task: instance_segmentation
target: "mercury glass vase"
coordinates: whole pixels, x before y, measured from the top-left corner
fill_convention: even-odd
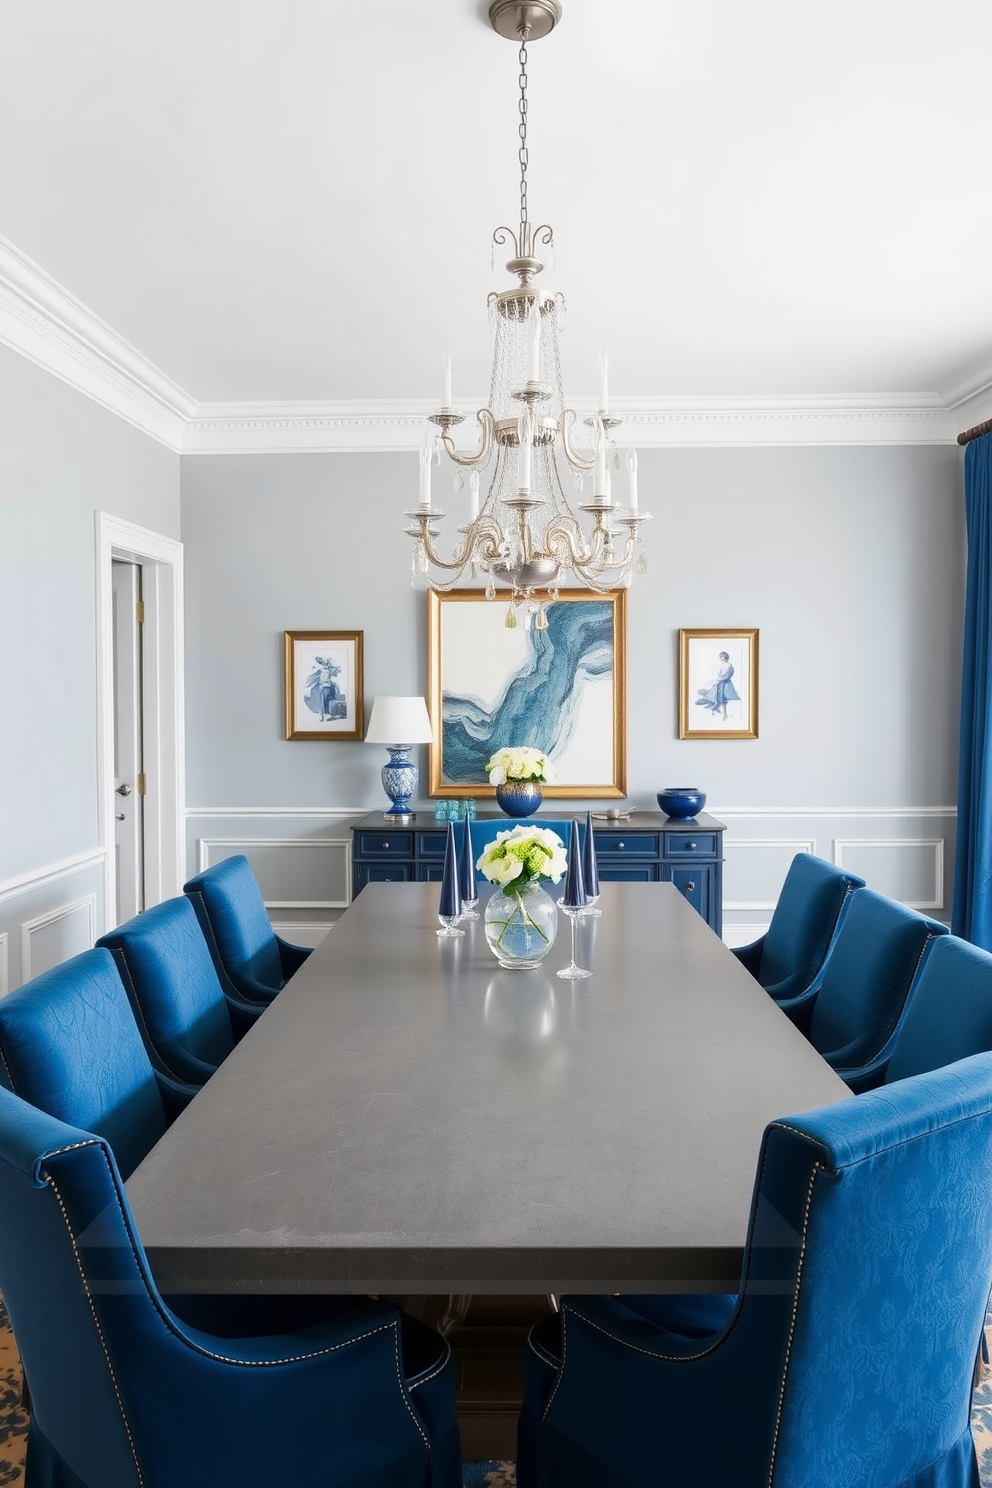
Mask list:
[[[558,919],[557,904],[538,882],[532,882],[517,889],[497,890],[491,896],[486,907],[484,923],[487,942],[503,968],[528,970],[537,967],[550,950],[555,940]]]
[[[495,797],[497,804],[503,812],[512,817],[519,818],[528,816],[538,810],[542,803],[543,795],[541,784],[534,780],[509,780],[495,788]]]

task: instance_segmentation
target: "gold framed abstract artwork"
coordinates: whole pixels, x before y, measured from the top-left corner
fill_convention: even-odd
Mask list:
[[[429,593],[429,640],[428,693],[434,736],[429,755],[431,796],[494,796],[483,766],[499,747],[532,746],[548,755],[555,781],[542,787],[544,797],[621,797],[626,795],[626,589],[600,593],[565,590],[541,607],[547,625],[538,625],[538,604],[518,607],[508,628],[506,602],[487,600],[482,589]]]
[[[679,702],[679,739],[757,739],[758,733],[758,629],[680,629]]]

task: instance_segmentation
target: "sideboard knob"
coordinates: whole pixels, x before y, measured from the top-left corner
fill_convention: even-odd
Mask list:
[[[690,881],[684,885],[684,892],[687,894],[694,892],[696,887],[695,883]]]
[[[697,845],[695,841],[691,841],[686,844],[686,850],[692,851],[696,849]]]
[[[382,850],[388,850],[390,845],[389,842],[384,840],[381,844]]]
[[[616,844],[618,850],[624,850],[625,844],[622,840]]]

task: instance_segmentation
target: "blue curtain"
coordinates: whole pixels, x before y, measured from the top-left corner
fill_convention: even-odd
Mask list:
[[[992,433],[970,441],[965,452],[966,531],[968,544],[959,767],[956,870],[952,932],[992,951]]]

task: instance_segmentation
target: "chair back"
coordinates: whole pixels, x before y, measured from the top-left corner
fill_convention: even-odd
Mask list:
[[[834,1068],[854,1071],[870,1063],[880,1054],[900,1019],[916,977],[937,937],[946,935],[948,927],[866,887],[853,896],[834,947],[828,959],[820,989],[812,1009],[808,1037],[813,1045]]]
[[[50,970],[0,1000],[0,1068],[11,1091],[55,1118],[105,1138],[114,1152],[121,1172],[128,1177],[167,1128],[167,1118],[160,1089],[110,951],[93,948]]]
[[[471,824],[471,838],[476,862],[486,847],[495,840],[498,834],[509,830],[516,826],[529,825],[556,832],[568,852],[572,823],[570,819],[547,819],[540,817],[517,819],[507,818],[481,821],[474,819]],[[541,884],[556,899],[564,890],[564,875],[557,885],[546,881]],[[584,835],[584,823],[580,823],[580,834]]]
[[[192,905],[185,897],[173,898],[151,908],[101,937],[97,944],[111,951],[154,1065],[157,1061],[170,1077],[201,1086],[234,1047],[234,1036],[226,999]]]
[[[799,995],[812,985],[823,966],[855,892],[865,886],[863,879],[810,853],[802,852],[794,857],[779,895],[770,925],[763,941],[757,979],[767,988],[774,988],[777,1001]]]
[[[985,1050],[992,1050],[992,954],[950,934],[935,942],[923,968],[897,1035],[885,1077],[887,1083],[932,1070]]]
[[[107,1488],[133,1488],[141,1479],[136,1464],[133,1417],[126,1421],[119,1391],[133,1389],[136,1377],[154,1400],[153,1348],[159,1353],[165,1328],[150,1298],[147,1268],[112,1152],[104,1140],[60,1121],[0,1088],[0,1289],[10,1316],[31,1397],[31,1427],[62,1459],[54,1475],[39,1474],[38,1482],[68,1483],[67,1466],[75,1475],[70,1481]],[[29,1439],[29,1477],[33,1442]]]
[[[891,1485],[976,1482],[970,1426],[971,1387],[992,1279],[992,1053],[983,1055],[772,1125],[766,1134],[754,1211],[742,1322],[754,1281],[770,1280],[786,1252],[795,1258],[787,1315],[776,1346],[782,1357],[770,1480],[781,1488],[848,1483]],[[759,1323],[766,1298],[752,1297]],[[948,1475],[928,1475],[932,1464],[942,1464]],[[767,1353],[769,1345],[755,1335],[755,1348]]]
[[[253,870],[244,855],[235,855],[223,860],[190,879],[184,886],[184,892],[192,904],[221,982],[237,996],[240,991],[228,973],[245,972],[256,981],[277,990],[283,985],[284,975],[277,941]]]

